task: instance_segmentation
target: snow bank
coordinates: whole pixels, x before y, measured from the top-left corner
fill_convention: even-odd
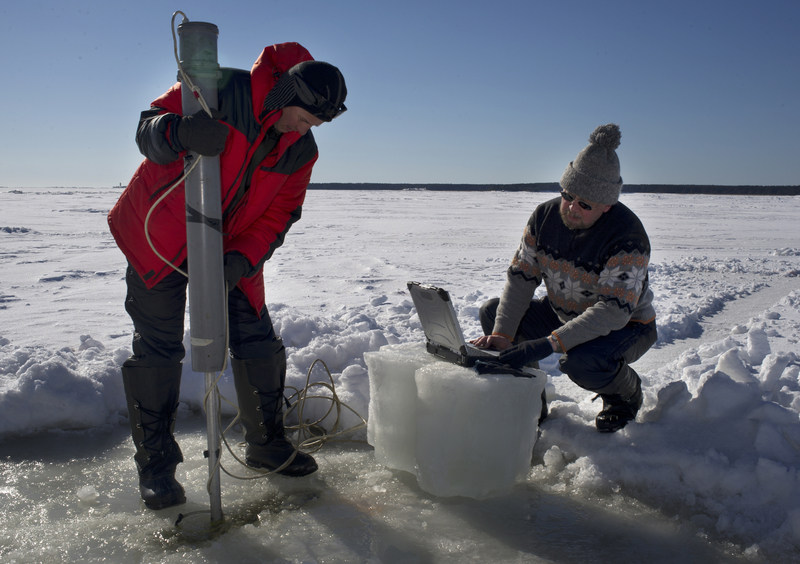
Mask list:
[[[578,403],[564,397],[551,402],[551,415],[537,449],[542,463],[533,467],[532,479],[557,491],[612,494],[622,490],[668,514],[687,519],[705,529],[755,545],[783,550],[800,548],[800,530],[797,526],[800,506],[800,419],[797,412],[800,405],[800,357],[795,353],[800,335],[800,292],[794,292],[746,325],[734,327],[730,337],[684,352],[678,359],[643,376],[645,401],[637,423],[610,437],[585,432],[599,409],[588,396]]]

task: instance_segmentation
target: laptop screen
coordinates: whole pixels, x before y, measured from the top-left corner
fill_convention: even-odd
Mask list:
[[[449,295],[446,290],[413,282],[408,282],[408,286],[427,339],[439,345],[464,353],[465,341]]]

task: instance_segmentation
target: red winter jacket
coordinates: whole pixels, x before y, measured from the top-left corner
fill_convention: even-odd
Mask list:
[[[220,157],[223,221],[223,252],[240,252],[253,267],[238,284],[259,314],[265,303],[262,265],[282,243],[290,226],[300,218],[303,202],[313,166],[318,156],[316,144],[310,131],[302,136],[295,131],[281,135],[276,147],[254,169],[249,187],[245,192],[247,171],[254,153],[272,124],[280,118],[281,110],[266,111],[263,107],[267,94],[282,74],[298,63],[313,59],[306,49],[294,42],[266,47],[250,71],[223,69],[219,85],[218,105],[229,128],[225,149]],[[150,289],[172,271],[149,247],[144,231],[145,218],[152,205],[183,173],[185,153],[176,151],[176,123],[182,113],[181,86],[180,82],[152,103],[150,111],[143,112],[136,140],[146,158],[140,165],[108,217],[109,226],[118,246]],[[186,219],[184,190],[182,183],[151,213],[148,229],[152,242],[161,255],[179,266],[186,259]]]

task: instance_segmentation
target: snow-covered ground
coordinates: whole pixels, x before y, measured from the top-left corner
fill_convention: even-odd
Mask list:
[[[381,467],[375,460],[363,429],[348,436],[358,442],[330,443],[316,454],[321,469],[309,478],[221,479],[226,528],[209,535],[208,510],[203,377],[185,365],[177,434],[187,461],[177,469],[190,501],[184,506],[153,513],[139,503],[119,367],[129,353],[131,326],[123,307],[125,262],[107,230],[105,218],[120,189],[3,189],[0,193],[0,558],[4,562],[432,562],[800,562],[800,198],[623,194],[623,201],[642,217],[654,247],[650,275],[658,313],[659,343],[635,365],[644,381],[645,403],[637,423],[614,435],[597,434],[593,423],[600,404],[558,372],[555,355],[545,362],[551,415],[542,426],[529,477],[509,495],[493,499],[437,498],[419,489],[414,475]],[[370,388],[363,354],[389,344],[421,342],[422,333],[404,283],[412,279],[450,289],[466,336],[479,336],[479,304],[501,292],[506,268],[532,209],[550,195],[535,193],[310,191],[302,218],[265,269],[270,313],[288,348],[290,386],[303,387],[313,360],[323,359],[333,375],[339,399],[366,418]],[[224,466],[238,476],[254,476],[225,454]],[[320,415],[328,402],[309,400],[306,415]],[[235,398],[229,372],[219,384],[223,396]],[[354,426],[359,419],[344,409],[341,425]],[[325,379],[318,363],[311,380]],[[227,421],[234,412],[223,404]]]

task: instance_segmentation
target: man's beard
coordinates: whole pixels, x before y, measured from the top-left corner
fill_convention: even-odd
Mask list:
[[[559,211],[562,221],[567,228],[571,230],[579,230],[586,229],[591,226],[583,221],[581,217],[576,219],[570,216],[569,213],[564,211],[564,209],[560,209]]]

